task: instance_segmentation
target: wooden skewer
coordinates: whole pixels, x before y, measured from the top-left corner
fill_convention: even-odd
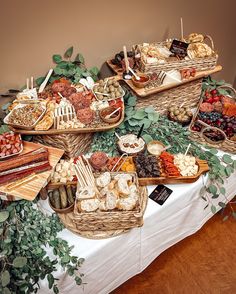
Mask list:
[[[186,156],[188,152],[191,145],[191,142],[188,146],[184,155]]]
[[[27,78],[26,81],[26,89],[29,90],[29,78]]]
[[[182,17],[180,18],[181,24],[181,41],[184,41],[183,32],[183,21]]]
[[[34,78],[32,76],[31,78],[31,89],[33,89],[34,82]]]
[[[99,92],[95,92],[95,94],[99,94],[105,96],[109,96],[109,94]]]
[[[129,63],[127,55],[127,51],[126,46],[123,46],[123,48],[125,63],[126,72],[128,75],[129,71]]]
[[[119,141],[121,139],[117,133],[115,131],[115,134]]]
[[[109,78],[108,80],[108,77],[105,83],[104,90],[106,89]]]

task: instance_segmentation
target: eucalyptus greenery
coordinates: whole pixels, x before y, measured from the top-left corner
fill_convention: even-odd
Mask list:
[[[129,92],[127,92],[124,98],[126,106],[125,109],[125,118],[122,124],[115,130],[114,129],[105,133],[97,133],[94,137],[93,143],[91,147],[92,152],[99,150],[107,153],[111,156],[119,155],[115,144],[116,140],[115,131],[120,135],[124,135],[128,133],[138,134],[141,125],[144,124],[142,136],[146,143],[150,142],[152,140],[158,140],[167,145],[173,146],[168,150],[173,154],[185,152],[190,142],[191,144],[189,153],[203,160],[207,160],[210,168],[209,175],[209,179],[206,185],[201,190],[201,196],[207,203],[205,208],[210,205],[213,213],[217,212],[217,208],[213,203],[212,199],[217,199],[220,195],[224,196],[225,201],[218,202],[219,206],[224,209],[229,201],[226,196],[226,191],[224,187],[225,179],[231,175],[236,169],[236,160],[233,160],[231,156],[225,153],[221,158],[218,154],[218,150],[216,149],[201,145],[195,142],[190,139],[190,132],[179,124],[171,121],[166,117],[158,114],[152,106],[140,109],[136,109],[136,97]],[[232,205],[230,205],[230,215],[226,215],[223,220],[226,220],[231,214],[236,220],[236,213],[234,210]]]
[[[6,294],[15,293],[13,294],[36,293],[39,287],[39,280],[48,279],[48,287],[54,291],[54,293],[60,293],[57,284],[58,279],[54,278],[54,274],[60,265],[70,276],[74,277],[75,282],[78,286],[82,284],[82,275],[78,271],[84,259],[71,255],[73,247],[68,245],[66,241],[58,237],[58,232],[62,231],[64,228],[56,214],[49,216],[44,215],[37,207],[36,203],[23,200],[12,202],[7,204],[0,200],[0,289],[0,293]],[[51,254],[47,255],[46,248],[52,250]],[[53,254],[53,258],[49,257]]]
[[[76,55],[73,61],[72,59],[73,51],[73,46],[72,46],[65,51],[64,56],[64,60],[62,56],[58,54],[54,54],[52,57],[53,61],[56,65],[54,69],[53,73],[49,80],[50,84],[51,83],[56,80],[62,78],[66,78],[72,82],[74,83],[78,83],[81,78],[86,78],[90,76],[91,77],[96,81],[98,79],[97,74],[98,76],[99,71],[97,67],[93,67],[89,69],[87,69],[85,65],[85,61],[83,55],[80,53],[76,54]],[[45,78],[45,76],[41,77],[39,77],[36,81],[36,82],[38,86],[42,83]]]

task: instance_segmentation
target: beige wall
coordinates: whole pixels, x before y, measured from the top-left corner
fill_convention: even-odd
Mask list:
[[[220,63],[225,68],[218,76],[232,83],[235,79],[236,74],[235,67],[236,63],[235,14],[236,0],[195,1],[185,0],[160,0],[156,1],[152,0],[103,1],[49,0],[0,0],[0,36],[1,40],[0,47],[0,91],[10,88],[20,87],[25,82],[25,78],[33,75],[37,77],[45,73],[52,65],[51,56],[55,53],[63,53],[68,47],[72,45],[85,56],[88,66],[95,65],[100,67],[105,60],[121,49],[124,44],[128,46],[145,41],[155,41],[179,35],[179,22],[181,15],[184,19],[185,33],[198,32],[211,35],[215,41],[215,45],[220,55]]]

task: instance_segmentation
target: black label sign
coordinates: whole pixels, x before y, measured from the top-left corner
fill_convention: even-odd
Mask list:
[[[165,201],[166,201],[173,191],[167,187],[163,185],[158,185],[154,190],[149,196],[149,198],[150,198],[156,202],[160,205],[163,205]]]
[[[174,55],[179,57],[181,58],[185,58],[183,57],[187,56],[187,49],[189,44],[178,40],[173,40],[171,45],[170,50]]]

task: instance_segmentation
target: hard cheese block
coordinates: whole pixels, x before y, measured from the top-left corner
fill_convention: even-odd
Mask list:
[[[22,154],[26,153],[33,150],[37,149],[41,147],[45,147],[48,149],[49,153],[49,161],[52,168],[51,170],[38,174],[37,175],[34,179],[21,185],[21,186],[17,187],[14,189],[9,191],[6,187],[6,185],[4,185],[0,186],[0,197],[5,200],[12,200],[12,201],[16,200],[25,199],[30,201],[34,200],[40,191],[47,183],[52,171],[62,156],[64,152],[63,150],[34,143],[24,141],[23,144],[24,149],[23,150]]]

